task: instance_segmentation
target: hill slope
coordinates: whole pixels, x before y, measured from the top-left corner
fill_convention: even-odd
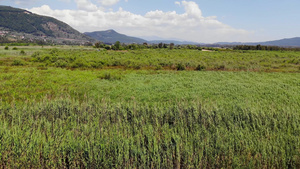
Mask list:
[[[272,41],[270,41],[259,43],[262,45],[277,46],[287,46],[296,47],[300,47],[300,37],[296,37],[294,38],[284,39]]]
[[[289,38],[277,40],[272,41],[260,42],[244,42],[246,43],[238,42],[220,42],[214,44],[225,45],[257,45],[272,46],[289,47],[300,47],[300,37],[295,37],[293,38]]]
[[[122,34],[119,33],[113,30],[107,30],[105,31],[88,32],[84,33],[84,34],[89,36],[99,41],[101,41],[105,43],[110,43],[112,44],[116,42],[116,41],[120,41],[122,43],[136,43],[141,44],[145,42],[147,42],[148,41],[140,38],[138,38],[129,36]]]
[[[0,33],[2,37],[6,37],[8,41],[9,40],[13,41],[25,39],[30,40],[42,40],[46,41],[47,40],[52,41],[58,43],[63,42],[82,43],[89,41],[92,41],[92,39],[74,29],[65,23],[51,17],[41,16],[22,9],[15,8],[6,6],[0,6]]]
[[[185,41],[167,40],[166,40],[159,38],[157,38],[161,40],[151,40],[149,41],[141,38],[133,37],[122,34],[119,33],[111,29],[109,30],[103,31],[89,32],[83,33],[99,41],[112,44],[116,42],[116,41],[120,41],[122,43],[126,43],[130,44],[133,43],[141,44],[146,42],[147,43],[154,44],[163,43],[170,44],[168,43],[173,43],[177,45],[188,44],[201,44],[199,43]]]

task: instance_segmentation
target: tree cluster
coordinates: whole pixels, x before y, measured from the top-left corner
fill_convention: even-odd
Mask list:
[[[146,42],[142,44],[134,44],[136,43],[130,44],[120,43],[120,41],[118,41],[113,44],[106,44],[102,42],[96,42],[94,45],[95,48],[101,48],[109,50],[128,50],[147,49],[171,49],[169,50],[178,49],[190,49],[201,50],[202,48],[196,45],[176,45],[173,43],[167,44],[165,43],[151,44],[146,43]]]
[[[254,46],[250,45],[239,45],[232,48],[235,50],[259,50],[274,51],[300,51],[300,48],[288,48],[276,46],[266,46],[258,45]]]

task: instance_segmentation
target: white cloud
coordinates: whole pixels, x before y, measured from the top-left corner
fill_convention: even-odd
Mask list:
[[[175,4],[180,6],[182,4],[178,1],[176,1]]]
[[[30,4],[35,2],[37,0],[10,0],[13,2],[18,5],[25,5]]]
[[[104,6],[111,6],[119,2],[119,0],[99,0],[100,3]],[[126,0],[124,1],[128,2]]]
[[[58,1],[70,3],[72,1],[70,0],[60,0]]]
[[[202,18],[202,12],[199,7],[195,2],[191,1],[187,2],[189,1],[182,1],[182,5],[183,5],[187,14],[193,17],[198,18]]]
[[[174,11],[166,12],[158,10],[148,12],[144,15],[139,15],[128,11],[124,11],[121,7],[118,11],[106,11],[99,8],[95,5],[86,0],[77,0],[77,5],[86,3],[88,5],[84,7],[80,6],[79,10],[52,10],[49,6],[45,5],[41,7],[31,9],[32,12],[44,15],[52,16],[69,24],[69,25],[82,32],[97,31],[101,30],[114,29],[122,33],[133,36],[159,36],[163,38],[174,38],[198,42],[204,42],[206,43],[222,41],[249,41],[250,32],[240,29],[236,29],[217,20],[215,16],[204,17],[198,5],[194,2],[181,1],[181,5],[184,7],[185,11],[183,14],[179,14]]]
[[[98,7],[94,4],[88,0],[75,0],[76,3],[79,10],[89,11],[94,12],[92,11],[97,11],[98,9]]]

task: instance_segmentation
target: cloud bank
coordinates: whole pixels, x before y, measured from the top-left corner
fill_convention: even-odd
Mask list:
[[[35,13],[54,17],[67,23],[76,29],[82,32],[98,31],[103,30],[112,29],[128,35],[140,37],[151,36],[157,36],[168,39],[174,38],[198,42],[203,42],[207,43],[223,41],[244,41],[249,39],[251,32],[240,29],[236,29],[217,20],[217,17],[213,16],[209,16],[207,17],[203,16],[202,12],[197,3],[190,1],[176,1],[175,4],[183,8],[186,12],[179,14],[174,11],[165,12],[158,10],[149,11],[144,15],[138,15],[120,8],[116,11],[109,11],[105,10],[105,6],[109,6],[117,3],[120,0],[99,0],[99,3],[103,6],[98,6],[90,1],[88,0],[75,0],[78,10],[54,10],[46,5],[39,7],[30,9],[30,11]]]
[[[9,0],[18,5],[25,5],[30,4],[35,2],[37,0]],[[3,1],[5,0],[0,0],[0,2]]]

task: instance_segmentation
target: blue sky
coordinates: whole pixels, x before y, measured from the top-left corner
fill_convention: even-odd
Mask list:
[[[300,4],[300,0],[200,0],[188,1],[174,0],[108,0],[9,0],[0,0],[0,4],[26,9],[38,14],[51,16],[63,21],[81,32],[86,32],[110,29],[114,29],[118,32],[133,36],[148,38],[159,37],[167,39],[178,39],[199,42],[209,43],[226,41],[231,42],[239,41],[248,42],[274,40],[278,39],[296,37],[300,37],[300,13],[299,9]]]

